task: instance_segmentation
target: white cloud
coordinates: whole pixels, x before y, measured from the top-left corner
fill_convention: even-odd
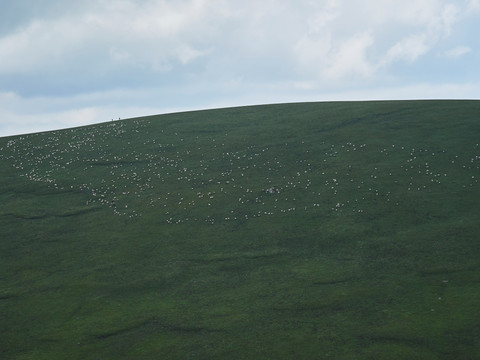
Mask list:
[[[339,48],[331,57],[330,62],[327,66],[325,72],[327,77],[335,79],[347,76],[359,77],[363,78],[371,76],[373,72],[373,67],[367,58],[367,50],[374,44],[374,40],[370,34],[366,33],[355,35],[343,42]]]
[[[438,26],[440,31],[447,35],[450,35],[452,30],[453,25],[458,21],[459,17],[460,10],[459,9],[456,5],[452,4],[448,4],[444,6]]]
[[[91,66],[100,62],[117,61],[148,64],[153,68],[160,62],[165,62],[170,58],[186,64],[204,54],[203,36],[210,32],[209,17],[217,13],[205,1],[191,0],[192,1],[174,2],[163,1],[157,2],[150,1],[139,5],[132,1],[112,2],[102,2],[103,6],[92,12],[87,11],[74,16],[69,16],[47,20],[34,20],[27,26],[0,39],[0,72],[7,73],[17,72],[24,73],[60,67],[66,67],[77,62],[78,57],[88,53],[89,61],[83,66]]]
[[[441,1],[417,1],[412,11],[407,18],[417,22],[420,26],[420,31],[413,34],[407,35],[390,47],[385,55],[379,63],[380,67],[389,66],[396,62],[401,61],[412,63],[421,57],[427,54],[443,39],[450,35],[453,27],[459,19],[460,10],[456,5],[450,4],[442,4]]]
[[[179,47],[175,50],[175,54],[182,64],[187,64],[192,61],[202,56],[206,53],[207,53],[207,50],[201,51],[195,49],[186,44]]]
[[[323,74],[335,78],[358,74],[371,74],[379,59],[384,58],[383,64],[399,61],[411,62],[428,52],[440,36],[448,35],[458,18],[459,7],[441,0],[406,0],[402,2],[371,0],[353,4],[344,0],[332,0],[319,2],[284,0],[272,0],[260,3],[246,0],[241,6],[223,0],[141,1],[104,1],[88,7],[74,16],[68,15],[48,20],[35,20],[28,26],[0,39],[0,73],[58,70],[71,68],[82,69],[87,73],[96,68],[108,73],[119,69],[110,65],[164,72],[173,71],[175,62],[186,65],[210,53],[209,61],[220,52],[235,59],[254,55],[258,58],[281,56],[284,61],[293,60],[302,75],[311,70],[315,74]],[[373,59],[368,51],[374,46],[378,48]],[[87,61],[80,65],[77,59],[86,57]]]
[[[443,0],[408,0],[400,2],[372,0],[368,0],[358,3],[336,0],[316,7],[312,14],[306,14],[307,31],[297,40],[294,48],[298,64],[299,73],[318,76],[318,81],[361,78],[374,80],[378,71],[387,71],[400,62],[410,64],[425,56],[444,39],[450,36],[453,28],[459,20],[461,11],[458,6]]]
[[[471,11],[476,11],[480,10],[480,0],[470,0],[469,3],[468,9]]]
[[[457,59],[462,57],[467,54],[471,52],[472,50],[470,47],[466,46],[459,46],[448,50],[444,53],[446,57],[453,59]]]
[[[389,64],[396,61],[402,61],[412,62],[429,51],[430,48],[428,35],[424,34],[418,34],[409,36],[396,43],[395,45],[391,47],[387,53],[383,63],[388,65]]]
[[[335,81],[350,76],[366,76],[369,72],[369,66],[366,59],[366,50],[374,41],[368,33],[355,34],[356,24],[351,23],[352,31],[346,33],[338,26],[342,21],[343,4],[339,0],[319,3],[316,7],[312,7],[312,13],[306,13],[305,22],[308,26],[298,36],[293,45],[294,59],[297,63],[296,69],[300,74],[312,75],[319,81]]]

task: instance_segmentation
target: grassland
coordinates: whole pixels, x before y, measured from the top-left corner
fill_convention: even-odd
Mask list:
[[[394,102],[345,102],[289,104],[235,108],[164,115],[103,123],[98,125],[0,139],[0,359],[77,359],[480,359],[480,101],[398,101]]]

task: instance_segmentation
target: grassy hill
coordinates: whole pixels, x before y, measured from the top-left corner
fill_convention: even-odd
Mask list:
[[[86,127],[0,139],[0,359],[428,359],[480,359],[480,101],[396,101],[283,104],[180,113],[110,122]]]

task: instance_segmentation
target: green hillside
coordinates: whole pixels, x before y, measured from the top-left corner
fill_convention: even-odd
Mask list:
[[[480,359],[480,101],[383,101],[285,104],[222,109],[145,117],[59,131],[0,138],[0,360],[99,359]]]

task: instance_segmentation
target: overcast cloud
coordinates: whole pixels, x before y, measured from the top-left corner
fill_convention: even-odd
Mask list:
[[[261,1],[189,0],[16,0],[0,2],[0,136],[69,127],[123,118],[176,111],[252,104],[305,101],[442,98],[480,98],[480,73],[477,69],[479,63],[480,0],[447,1],[443,0],[349,0],[267,0]]]

